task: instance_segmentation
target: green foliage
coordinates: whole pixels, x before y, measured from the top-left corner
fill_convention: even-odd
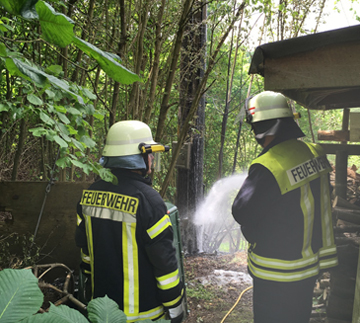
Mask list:
[[[0,323],[11,323],[20,321],[25,323],[63,323],[84,322],[100,323],[104,322],[115,323],[126,323],[126,315],[121,311],[116,303],[107,296],[91,300],[87,307],[87,313],[88,319],[78,311],[65,305],[56,306],[52,304],[47,312],[43,313],[37,313],[43,302],[44,296],[39,287],[37,278],[34,276],[30,269],[5,269],[0,272]],[[168,320],[160,320],[159,323],[164,323],[169,322]],[[150,320],[140,321],[147,323],[153,322]]]
[[[0,236],[0,250],[3,250],[0,254],[0,268],[21,268],[32,265],[38,261],[39,257],[39,253],[40,247],[33,243],[33,236],[28,234],[21,235],[17,233],[12,233],[6,236],[4,235]]]
[[[195,282],[190,285],[187,286],[187,288],[186,292],[188,297],[197,299],[201,300],[210,301],[215,298],[216,298],[216,293],[213,289],[213,287],[207,286],[207,288],[206,288],[199,282]]]
[[[73,30],[73,26],[74,22],[69,18],[62,14],[57,12],[48,4],[43,1],[29,0],[12,0],[10,4],[8,0],[0,0],[0,4],[4,6],[11,14],[20,16],[26,19],[38,19],[40,22],[43,38],[50,43],[60,47],[65,47],[71,43],[73,43],[89,55],[98,61],[101,66],[106,69],[104,72],[111,73],[110,77],[114,78],[115,80],[124,84],[129,84],[140,80],[139,76],[131,72],[116,61],[119,57],[113,54],[105,53],[89,43],[75,37]]]
[[[105,112],[96,110],[92,102],[96,97],[91,90],[70,81],[60,78],[65,74],[61,66],[48,61],[45,67],[40,66],[20,53],[21,48],[0,43],[0,73],[3,68],[11,79],[7,78],[7,94],[0,91],[1,104],[0,111],[4,113],[1,119],[3,136],[8,133],[16,122],[25,118],[28,130],[34,137],[43,138],[61,148],[61,159],[56,162],[60,168],[73,167],[81,170],[86,174],[94,173],[103,177],[107,180],[114,180],[108,171],[103,171],[94,159],[95,156],[88,156],[89,151],[94,150],[96,143],[89,135],[92,125],[88,122],[89,118],[97,120],[103,120]],[[37,22],[39,22],[42,37],[49,43],[62,48],[71,44],[78,45],[80,49],[96,60],[108,75],[115,80],[124,84],[130,84],[141,79],[135,74],[119,64],[120,59],[117,55],[104,52],[93,45],[77,38],[74,34],[74,22],[66,16],[57,12],[45,2],[30,0],[18,0],[12,1],[0,0],[0,4],[10,13],[16,16],[13,21],[18,21],[19,16],[26,19],[29,25],[35,27]],[[3,24],[3,28],[0,32],[0,37],[3,32],[15,31],[15,28],[8,28]],[[9,154],[9,147],[5,146],[2,154]],[[37,33],[25,31],[30,36],[37,37]],[[17,28],[21,28],[17,22],[12,24]],[[9,130],[5,125],[4,120],[8,121]],[[0,141],[5,138],[0,136]],[[14,151],[18,148],[14,146]],[[0,87],[2,83],[0,78]]]

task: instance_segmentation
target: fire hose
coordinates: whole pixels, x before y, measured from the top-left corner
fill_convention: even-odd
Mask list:
[[[251,287],[248,287],[241,292],[238,298],[235,303],[232,307],[226,314],[220,323],[223,323],[230,314],[234,309],[240,301],[245,292],[246,292],[252,289],[253,287],[254,286],[249,286]]]

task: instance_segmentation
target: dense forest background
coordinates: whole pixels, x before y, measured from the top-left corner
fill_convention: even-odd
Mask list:
[[[327,0],[285,1],[252,0],[240,2],[236,0],[216,1],[174,0],[104,0],[100,1],[56,0],[41,1],[31,0],[0,0],[0,180],[35,181],[49,181],[50,176],[59,181],[93,180],[96,175],[109,179],[109,174],[98,164],[107,131],[115,121],[135,119],[148,123],[156,140],[173,148],[170,154],[162,154],[161,169],[154,173],[154,185],[168,201],[176,203],[176,161],[182,147],[198,136],[203,140],[204,146],[202,168],[204,193],[219,179],[246,170],[251,161],[260,150],[240,112],[246,98],[263,90],[263,78],[247,74],[254,48],[261,43],[286,39],[316,32],[318,27],[327,20],[323,10]],[[335,130],[341,127],[341,111],[311,111],[292,103],[294,109],[302,114],[300,125],[309,141],[316,141],[316,130]],[[353,0],[353,8],[359,5]],[[202,125],[197,122],[203,118]]]

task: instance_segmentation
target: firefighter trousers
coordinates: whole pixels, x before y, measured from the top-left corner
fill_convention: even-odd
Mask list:
[[[313,293],[316,277],[309,278],[298,282],[277,282],[264,280],[254,277],[253,282],[253,301],[254,323],[309,323],[312,307],[312,303]]]

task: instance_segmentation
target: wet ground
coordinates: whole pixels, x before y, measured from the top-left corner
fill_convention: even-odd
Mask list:
[[[227,254],[189,256],[184,259],[184,267],[186,275],[187,293],[187,302],[189,314],[184,323],[218,323],[222,322],[231,323],[249,323],[253,322],[252,315],[252,289],[244,293],[240,300],[233,310],[230,311],[237,301],[241,292],[252,285],[252,279],[247,273],[246,256],[246,252],[240,252],[231,255]]]
[[[201,255],[184,257],[184,268],[186,277],[188,316],[183,323],[253,323],[252,302],[252,289],[245,292],[239,301],[239,297],[242,292],[252,285],[252,279],[247,273],[247,259],[246,252],[240,252],[233,254]],[[314,314],[309,323],[325,323],[325,317],[318,317]]]

